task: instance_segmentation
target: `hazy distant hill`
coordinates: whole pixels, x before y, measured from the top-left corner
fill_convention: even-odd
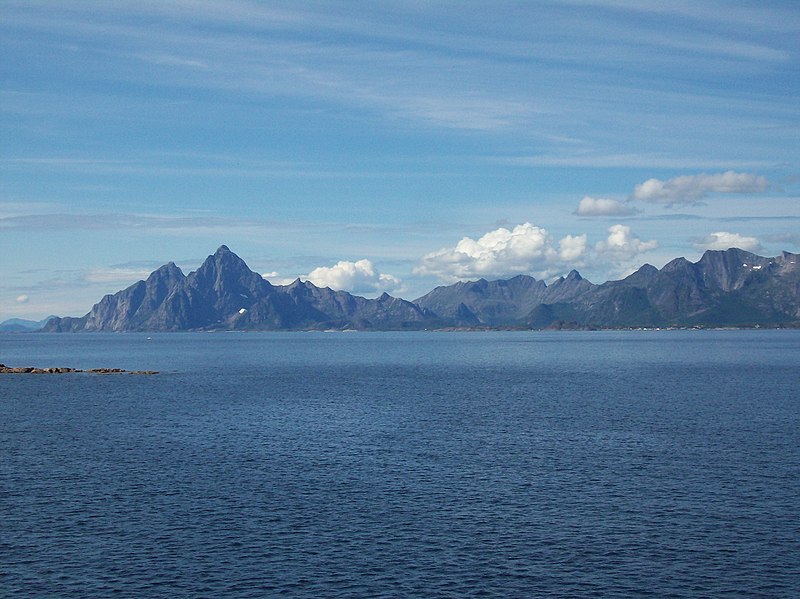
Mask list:
[[[49,316],[40,321],[36,321],[16,318],[13,318],[0,322],[0,332],[29,332],[41,329],[47,322],[49,320],[57,317],[53,316]]]
[[[273,286],[225,246],[221,246],[198,270],[186,275],[173,263],[166,264],[141,281],[113,295],[107,295],[82,318],[53,318],[43,327],[46,332],[103,331],[282,330],[337,329],[380,330],[406,330],[449,327],[506,327],[531,328],[562,327],[733,326],[775,326],[800,324],[800,256],[786,252],[769,259],[742,250],[708,251],[696,264],[679,257],[659,270],[647,264],[625,279],[594,285],[574,271],[548,285],[524,274],[507,280],[459,282],[449,286],[441,286],[412,302],[384,294],[373,300],[299,281],[285,286]]]

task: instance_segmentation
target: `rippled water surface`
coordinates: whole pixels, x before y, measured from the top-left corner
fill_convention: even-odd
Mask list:
[[[169,334],[0,335],[0,363],[23,366],[115,367],[162,372],[155,376],[69,374],[0,376],[0,595],[306,597],[743,596],[800,597],[800,331],[654,332],[571,333]]]

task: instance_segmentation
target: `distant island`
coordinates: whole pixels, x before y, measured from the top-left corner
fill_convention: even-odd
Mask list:
[[[763,257],[737,248],[706,252],[696,264],[679,257],[659,269],[646,264],[625,279],[593,285],[575,270],[549,284],[524,274],[503,280],[462,282],[438,287],[412,302],[384,294],[373,300],[297,280],[289,285],[273,285],[249,267],[224,244],[195,271],[186,275],[172,262],[162,266],[147,278],[115,294],[105,296],[83,317],[50,318],[40,330],[45,332],[212,331],[218,330],[255,331],[311,330],[542,329],[642,328],[663,327],[799,327],[800,319],[800,255],[784,252],[776,257]]]

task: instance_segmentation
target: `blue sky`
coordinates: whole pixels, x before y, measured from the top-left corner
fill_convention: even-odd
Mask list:
[[[548,280],[576,268],[594,283],[621,277],[647,262],[658,267],[679,255],[696,261],[704,250],[739,246],[766,255],[800,250],[800,8],[796,2],[648,2],[644,1],[508,2],[266,2],[187,0],[173,2],[5,1],[0,6],[0,279],[0,318],[83,314],[104,295],[126,287],[171,259],[188,274],[223,242],[274,284],[300,278],[373,297],[383,291],[409,299],[457,279],[495,278],[524,273]]]

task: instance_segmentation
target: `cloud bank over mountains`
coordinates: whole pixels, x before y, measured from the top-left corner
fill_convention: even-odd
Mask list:
[[[392,275],[378,272],[371,261],[367,259],[362,259],[354,262],[348,261],[340,261],[332,267],[317,267],[301,279],[309,281],[319,287],[328,287],[335,290],[344,290],[356,293],[372,294],[377,292],[400,293],[404,290],[402,281]]]
[[[641,254],[658,247],[657,240],[643,241],[627,226],[619,224],[609,227],[607,238],[590,247],[587,234],[567,235],[556,241],[546,229],[527,222],[510,229],[502,227],[487,233],[476,240],[465,236],[453,248],[445,248],[426,254],[413,272],[418,275],[432,275],[445,282],[476,277],[504,276],[516,274],[528,274],[545,279],[572,269],[592,264],[603,263],[615,270],[627,265]]]
[[[319,286],[370,296],[385,292],[399,296],[415,286],[407,281],[416,279],[416,286],[432,278],[443,283],[479,278],[500,278],[517,274],[530,274],[542,280],[563,275],[573,268],[596,273],[606,273],[608,278],[623,276],[642,264],[642,255],[661,247],[657,239],[641,239],[629,225],[617,223],[606,228],[604,237],[590,243],[591,232],[571,233],[557,237],[544,227],[525,222],[509,228],[499,227],[476,238],[465,236],[453,246],[414,256],[404,256],[405,261],[417,263],[410,273],[385,273],[369,258],[339,260],[336,264],[313,267],[305,274],[269,272],[265,277],[279,284],[285,284],[298,277]],[[728,171],[720,173],[684,175],[662,180],[651,178],[637,185],[626,200],[584,195],[572,215],[597,219],[624,218],[646,218],[645,211],[634,206],[634,201],[666,208],[697,205],[711,195],[762,193],[771,187],[767,178],[754,173]],[[89,230],[152,227],[156,229],[170,229],[179,235],[181,231],[206,230],[278,231],[281,223],[214,216],[204,217],[161,216],[120,214],[84,216],[59,213],[53,214],[21,215],[12,213],[0,219],[0,232],[4,229]],[[736,232],[718,230],[708,234],[687,238],[695,250],[739,248],[756,252],[764,249],[758,238]],[[147,277],[147,271],[141,267],[122,267],[118,266],[91,268],[78,279],[90,285],[118,285]],[[20,287],[12,290],[15,305],[28,304],[28,290]]]

